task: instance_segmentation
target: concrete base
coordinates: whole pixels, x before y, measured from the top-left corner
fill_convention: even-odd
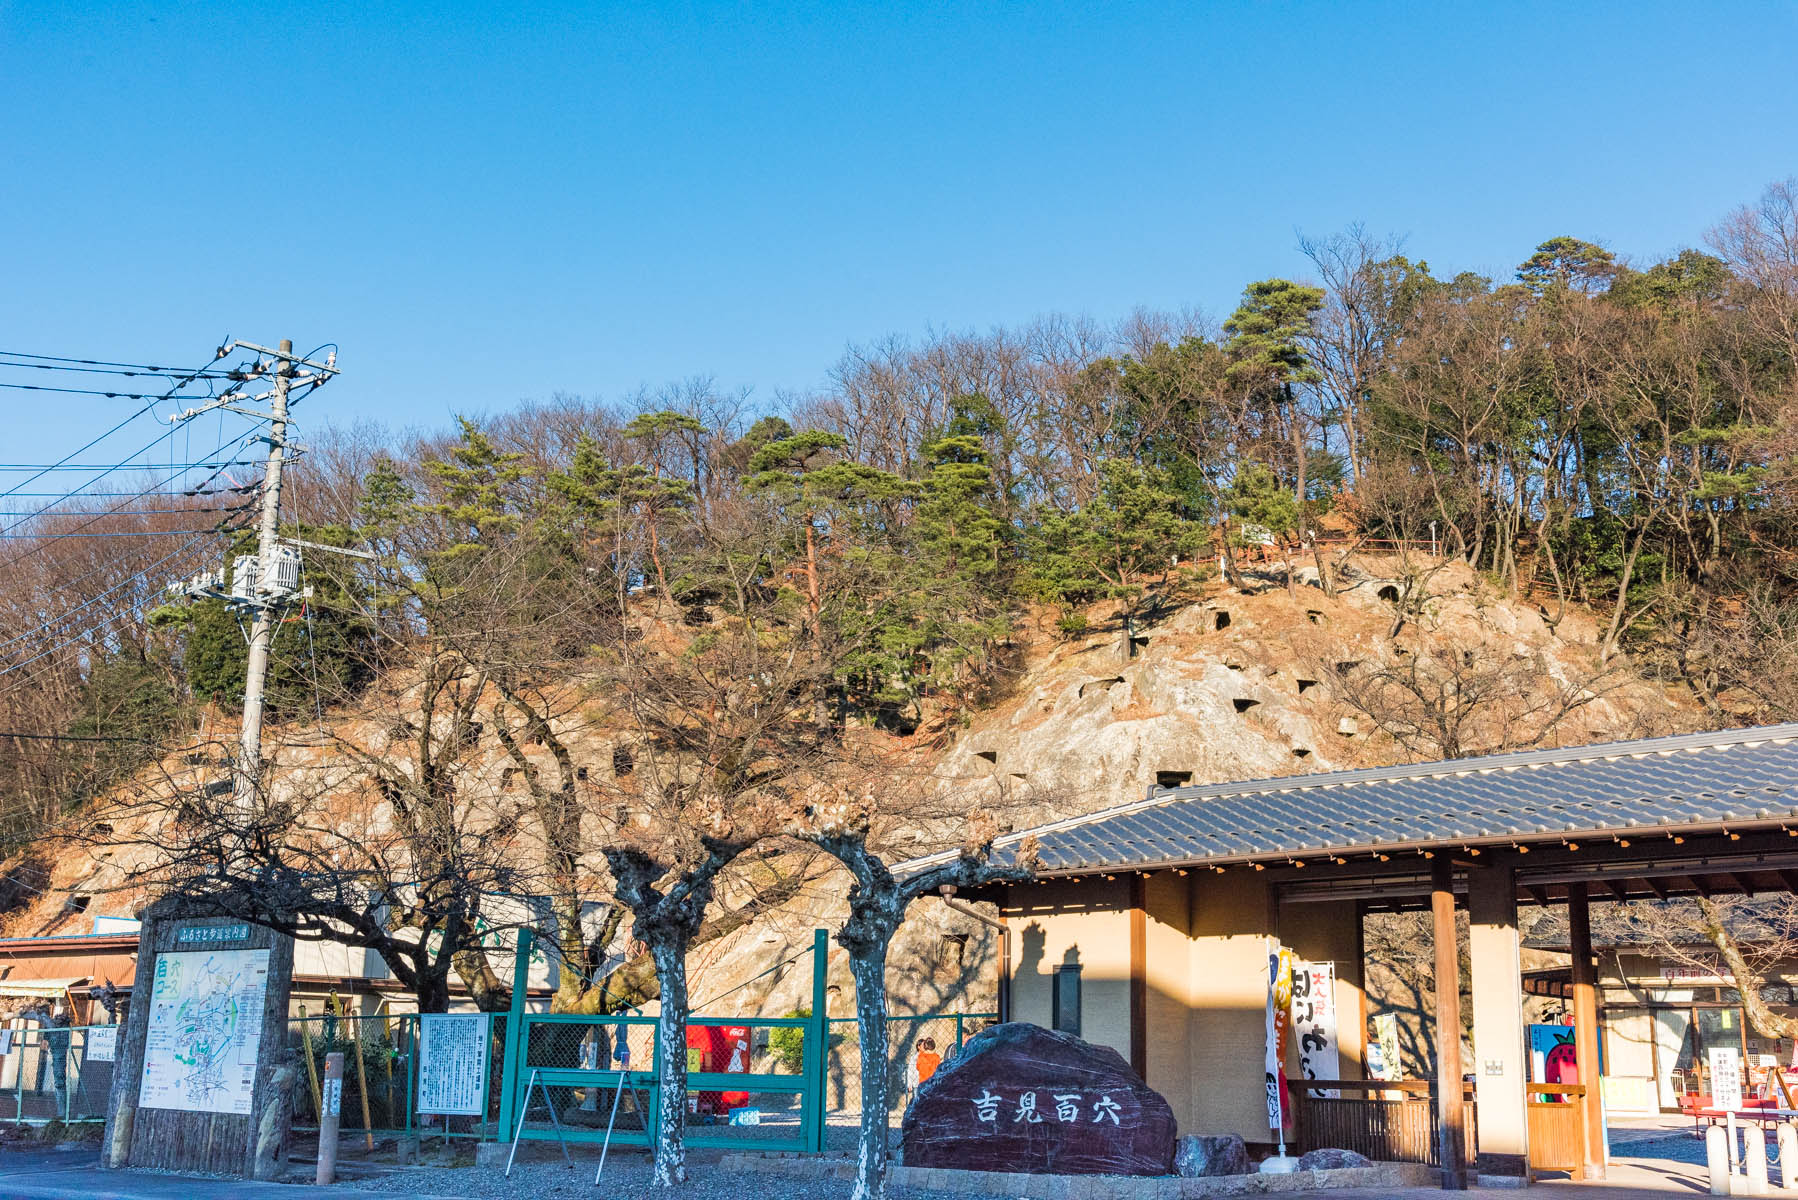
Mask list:
[[[1480,1173],[1475,1176],[1475,1185],[1482,1189],[1522,1189],[1530,1186],[1530,1181],[1524,1176],[1513,1174],[1496,1174]]]
[[[476,1144],[476,1168],[484,1168],[505,1169],[512,1148],[510,1143],[482,1141]],[[520,1155],[524,1154],[525,1147],[521,1144]]]
[[[1366,1188],[1385,1195],[1399,1189],[1437,1186],[1438,1170],[1421,1164],[1378,1163],[1371,1167],[1271,1175],[1255,1174],[1188,1179],[1175,1176],[1141,1177],[1092,1175],[1047,1175],[894,1167],[889,1178],[894,1186],[970,1196],[1002,1195],[1027,1200],[1177,1200],[1193,1197],[1249,1195]],[[801,1179],[853,1179],[856,1167],[855,1160],[812,1155],[783,1157],[749,1154],[726,1154],[719,1165],[729,1169]]]

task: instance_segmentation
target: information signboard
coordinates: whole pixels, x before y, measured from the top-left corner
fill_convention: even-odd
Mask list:
[[[162,953],[156,956],[139,1095],[139,1107],[247,1115],[251,1112],[268,979],[269,950],[211,950]]]
[[[116,1025],[90,1027],[85,1034],[85,1052],[86,1060],[92,1062],[110,1062],[115,1061],[118,1029]]]
[[[1727,1046],[1715,1046],[1708,1050],[1708,1065],[1710,1070],[1712,1095],[1712,1108],[1721,1111],[1741,1111],[1743,1098],[1741,1058],[1739,1048]]]
[[[422,1114],[479,1116],[485,1112],[488,1091],[487,1076],[490,1053],[490,1014],[423,1014],[420,1019],[417,1111]]]

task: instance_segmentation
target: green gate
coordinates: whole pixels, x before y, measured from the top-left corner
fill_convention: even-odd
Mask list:
[[[660,1091],[654,1067],[659,1035],[656,1017],[529,1013],[524,1010],[525,988],[515,987],[506,1038],[497,1138],[600,1142],[616,1111],[611,1140],[613,1145],[650,1146],[657,1131]],[[827,931],[816,930],[813,947],[813,996],[810,1016],[779,1018],[689,1017],[688,1146],[767,1151],[822,1151],[825,1137],[824,1082],[827,1065],[826,979]],[[515,979],[526,979],[532,934],[521,930]]]

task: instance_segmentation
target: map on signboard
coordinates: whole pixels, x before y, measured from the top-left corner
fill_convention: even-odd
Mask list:
[[[267,987],[269,950],[218,950],[162,953],[156,959],[139,1099],[141,1107],[238,1114],[250,1114]]]
[[[491,1014],[423,1014],[420,1019],[420,1041],[418,1063],[418,1113],[438,1115],[480,1115],[485,1112],[487,1097],[487,1068],[490,1051]]]

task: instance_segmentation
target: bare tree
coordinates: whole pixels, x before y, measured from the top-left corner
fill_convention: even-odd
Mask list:
[[[954,853],[899,876],[878,847],[889,840],[896,825],[914,829],[941,811],[927,795],[897,784],[889,774],[887,783],[859,787],[828,786],[815,789],[794,821],[796,835],[819,846],[843,864],[853,880],[848,893],[849,913],[835,936],[849,955],[855,994],[860,1047],[862,1107],[854,1200],[885,1200],[890,1151],[887,1126],[890,1069],[886,969],[889,947],[911,904],[919,897],[997,882],[1029,880],[1037,869],[1035,840],[1027,838],[1002,861],[994,861],[993,844],[999,829],[990,812],[975,812],[965,821],[966,838]]]

